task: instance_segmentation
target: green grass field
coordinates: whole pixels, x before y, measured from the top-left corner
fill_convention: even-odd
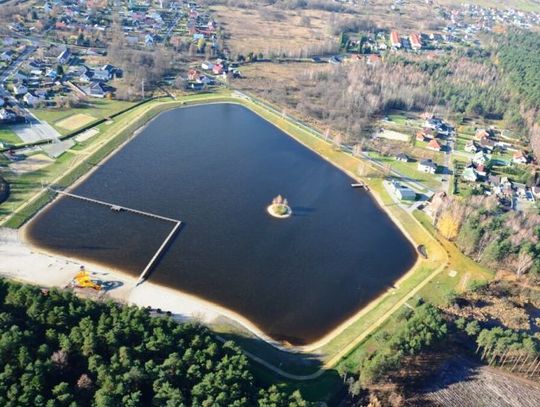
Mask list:
[[[438,188],[441,184],[441,182],[437,175],[432,174],[428,174],[417,170],[418,162],[403,162],[397,161],[392,157],[386,157],[379,154],[375,152],[369,152],[369,156],[374,158],[384,164],[389,164],[395,170],[410,178],[418,181],[433,189]]]
[[[62,121],[70,117],[78,114],[91,116],[95,118],[94,122],[126,109],[133,105],[135,103],[123,101],[102,99],[98,100],[91,100],[91,106],[83,108],[67,109],[32,109],[32,112],[40,119],[50,124],[63,135],[66,135],[79,128],[84,127],[84,123],[77,128],[68,129],[58,126]]]
[[[0,142],[13,145],[17,144],[22,142],[22,141],[8,126],[4,125],[0,125]]]

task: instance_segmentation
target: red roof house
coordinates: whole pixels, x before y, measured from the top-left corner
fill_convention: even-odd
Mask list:
[[[442,148],[440,144],[437,140],[433,139],[428,143],[427,148],[436,151],[441,151],[441,147]]]

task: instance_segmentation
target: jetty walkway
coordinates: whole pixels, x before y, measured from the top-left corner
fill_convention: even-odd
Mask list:
[[[137,285],[142,284],[147,278],[169,246],[169,245],[178,232],[183,223],[179,220],[144,211],[139,210],[95,199],[48,187],[48,189],[58,194],[88,202],[108,207],[115,212],[122,212],[120,211],[130,212],[135,214],[173,223],[174,227],[154,254],[141,273],[137,282]]]

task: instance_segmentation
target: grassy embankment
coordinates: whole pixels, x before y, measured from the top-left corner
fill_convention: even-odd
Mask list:
[[[471,265],[458,256],[459,252],[451,243],[440,242],[423,226],[424,220],[420,217],[421,223],[395,204],[383,187],[381,178],[375,174],[372,178],[366,180],[380,204],[415,243],[425,245],[429,254],[429,260],[421,259],[410,273],[375,302],[350,325],[330,341],[314,352],[321,357],[327,371],[316,379],[301,382],[285,381],[291,387],[299,387],[308,399],[327,399],[341,386],[341,380],[334,368],[344,369],[354,372],[357,367],[357,359],[374,333],[386,324],[395,312],[414,295],[421,295],[434,300],[443,299],[447,293],[456,288],[456,279],[449,279],[443,271],[454,270],[464,274]],[[88,141],[80,151],[67,153],[54,164],[39,172],[21,176],[14,180],[15,190],[7,204],[2,205],[0,215],[15,211],[14,215],[4,225],[10,227],[19,227],[52,198],[48,192],[39,192],[40,182],[53,183],[62,187],[68,186],[131,137],[132,133],[161,111],[186,104],[225,101],[233,101],[245,105],[353,177],[359,163],[358,159],[335,149],[332,145],[316,137],[306,130],[256,104],[219,94],[215,95],[197,95],[185,97],[173,102],[153,101],[115,118],[114,123],[107,125],[101,124],[99,135]],[[304,375],[313,373],[318,368],[285,356],[267,344],[251,340],[242,333],[227,328],[219,332],[233,335],[246,350],[259,356],[273,365],[291,373]],[[258,365],[254,368],[260,381],[267,382],[284,381],[281,377]],[[473,270],[468,281],[472,282],[480,274]],[[435,276],[437,283],[430,285]]]
[[[169,101],[157,100],[149,102],[115,118],[112,124],[102,124],[96,127],[99,131],[98,135],[65,153],[52,164],[40,170],[17,176],[7,171],[3,175],[10,184],[11,188],[10,198],[0,206],[0,221],[2,226],[17,228],[21,226],[53,198],[50,192],[41,190],[41,186],[54,184],[58,187],[67,187],[90,170],[119,146],[131,137],[133,133],[160,112],[175,107],[192,103],[216,101],[224,100],[224,96],[220,94],[213,95],[211,94],[187,96],[177,101]]]

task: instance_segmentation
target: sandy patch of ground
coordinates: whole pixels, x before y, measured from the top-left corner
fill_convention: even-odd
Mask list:
[[[74,138],[76,142],[81,143],[91,138],[99,133],[99,130],[95,128],[92,128],[82,133]]]
[[[79,271],[82,264],[90,274],[91,279],[100,282],[105,288],[102,294],[121,302],[145,307],[149,306],[154,309],[160,308],[163,312],[170,311],[176,319],[181,320],[194,319],[209,324],[223,322],[223,318],[234,321],[260,338],[278,347],[281,345],[268,337],[254,325],[242,316],[220,306],[191,295],[187,294],[149,282],[145,282],[137,286],[137,278],[115,270],[109,270],[103,266],[79,261],[43,251],[30,245],[24,238],[25,228],[19,231],[6,228],[0,228],[0,276],[44,287],[66,287]]]
[[[374,135],[379,138],[383,138],[391,140],[399,141],[408,142],[410,138],[410,135],[403,133],[391,130],[385,129],[380,129],[383,130],[378,132]]]
[[[31,156],[30,156],[23,160],[17,161],[13,161],[9,166],[12,172],[18,174],[22,174],[36,171],[41,169],[53,163],[55,161],[44,154],[36,154]]]
[[[62,120],[55,123],[56,126],[72,131],[77,129],[96,120],[96,118],[90,115],[80,113],[68,117]]]

